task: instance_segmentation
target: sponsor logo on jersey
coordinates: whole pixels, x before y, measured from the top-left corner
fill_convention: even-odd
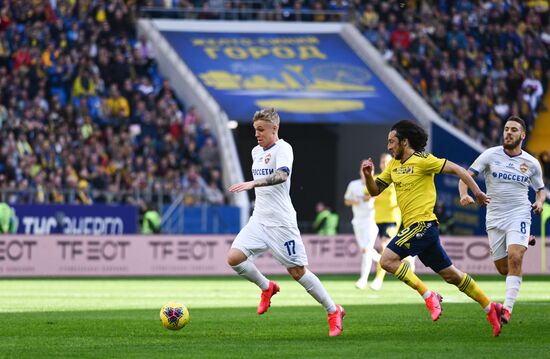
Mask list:
[[[401,166],[403,167],[398,167],[393,169],[393,172],[397,174],[414,174],[414,166]]]
[[[529,178],[528,176],[524,176],[516,174],[506,173],[496,172],[492,172],[492,176],[497,179],[499,179],[517,182],[528,182]]]
[[[527,164],[524,162],[519,166],[521,167],[519,167],[522,173],[526,173],[527,172],[529,168]]]
[[[258,168],[253,168],[252,171],[253,176],[265,176],[273,174],[274,170],[275,169],[267,168],[262,168],[256,169]]]
[[[264,161],[266,165],[270,162],[271,158],[271,154],[270,153],[266,155]]]

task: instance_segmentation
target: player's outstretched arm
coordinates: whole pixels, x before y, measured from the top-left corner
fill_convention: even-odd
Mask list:
[[[280,169],[277,169],[273,174],[263,178],[252,181],[254,182],[254,187],[259,187],[276,185],[285,182],[288,178],[289,173],[284,170]]]
[[[460,197],[460,203],[462,206],[466,206],[475,202],[475,201],[468,193],[468,187],[466,183],[460,179],[458,184],[458,188]],[[468,173],[471,177],[475,177],[475,173],[468,169]]]
[[[479,204],[484,205],[490,203],[490,198],[483,192],[481,190],[475,181],[469,173],[463,168],[459,166],[451,161],[447,160],[443,168],[442,173],[450,174],[454,174],[458,176],[467,186],[472,191],[476,198]]]
[[[276,170],[273,174],[263,178],[252,181],[243,182],[235,184],[229,187],[229,192],[239,192],[252,189],[256,187],[270,186],[278,184],[285,182],[288,178],[288,173],[283,170]]]
[[[544,203],[546,198],[546,192],[545,188],[540,190],[536,192],[536,197],[535,201],[532,205],[532,208],[535,214],[539,214],[542,212]]]

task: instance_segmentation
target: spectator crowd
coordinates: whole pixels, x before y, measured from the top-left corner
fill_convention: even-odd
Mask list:
[[[138,204],[145,208],[147,202],[168,204],[183,194],[183,202],[188,205],[226,203],[221,181],[219,151],[210,129],[192,106],[185,109],[175,96],[169,81],[161,77],[156,68],[154,51],[144,37],[137,39],[135,34],[136,4],[130,1],[113,0],[53,1],[43,0],[15,1],[0,1],[0,187],[4,201],[11,203],[81,203],[85,204],[111,202]]]
[[[524,1],[510,0],[476,1],[471,0],[445,1],[408,1],[406,6],[400,6],[401,1],[370,1],[362,8],[361,25],[364,34],[377,48],[388,62],[401,72],[408,81],[436,110],[440,115],[481,144],[489,146],[499,143],[504,119],[513,114],[521,116],[531,129],[539,111],[546,111],[541,100],[550,76],[550,30],[548,1]]]

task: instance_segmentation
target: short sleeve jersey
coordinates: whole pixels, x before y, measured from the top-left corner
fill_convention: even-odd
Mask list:
[[[253,213],[253,217],[257,218],[261,223],[267,226],[297,226],[296,213],[291,201],[290,194],[291,177],[293,161],[293,150],[290,144],[280,138],[276,143],[266,149],[259,146],[254,147],[252,151],[252,173],[254,180],[267,177],[273,174],[277,169],[283,169],[289,173],[287,181],[276,185],[257,187],[255,189],[255,205]]]
[[[396,192],[394,184],[391,184],[381,193],[375,198],[374,206],[375,208],[375,219],[376,223],[395,223],[399,225],[401,220],[401,215],[400,210],[398,206]],[[374,177],[377,178],[378,174]]]
[[[417,222],[424,221],[438,220],[433,211],[436,200],[436,191],[434,181],[434,175],[439,173],[443,170],[446,160],[438,158],[426,152],[416,152],[404,162],[394,159],[392,159],[383,172],[378,176],[377,180],[387,185],[394,183],[399,207],[401,211],[404,226],[407,227]]]
[[[485,150],[471,165],[470,170],[476,174],[482,173],[485,178],[487,193],[491,200],[487,207],[486,224],[487,229],[497,228],[506,229],[508,225],[521,221],[531,224],[531,204],[528,197],[529,186],[537,191],[544,188],[541,166],[537,159],[523,150],[518,156],[509,156],[504,150],[503,146],[497,146]]]
[[[346,200],[350,200],[359,201],[359,203],[352,205],[353,217],[352,223],[367,222],[374,221],[374,198],[369,198],[368,200],[364,200],[365,194],[366,188],[361,179],[357,179],[350,182],[346,190],[344,197]]]

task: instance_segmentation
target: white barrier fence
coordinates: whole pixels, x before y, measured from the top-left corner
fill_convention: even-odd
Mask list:
[[[196,275],[223,275],[234,274],[226,262],[226,255],[234,237],[225,235],[203,236],[82,236],[53,235],[45,236],[5,235],[0,238],[0,277],[82,276],[129,276]],[[324,237],[312,235],[303,235],[311,270],[320,274],[332,274],[359,273],[361,254],[352,235],[340,235],[332,237]],[[497,274],[489,253],[488,243],[486,237],[442,237],[443,246],[457,267],[464,271],[475,274]],[[538,242],[535,247],[530,247],[525,256],[523,269],[526,274],[550,274],[550,265],[541,270],[541,247]],[[286,270],[267,254],[256,259],[257,266],[266,274],[284,274]],[[430,269],[424,267],[417,259],[417,273],[431,273]]]

